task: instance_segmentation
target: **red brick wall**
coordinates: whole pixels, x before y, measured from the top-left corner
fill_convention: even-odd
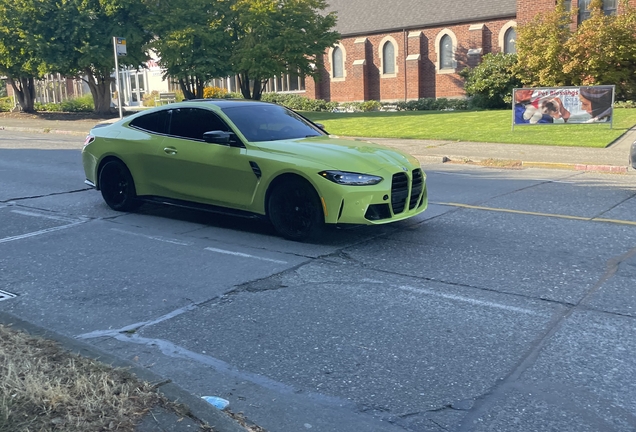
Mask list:
[[[356,38],[345,38],[340,42],[346,51],[345,71],[346,75],[345,80],[336,82],[330,79],[331,61],[326,53],[324,59],[325,67],[315,86],[315,91],[309,92],[323,99],[342,102],[374,99],[384,101],[391,101],[429,97],[464,97],[463,81],[457,73],[466,66],[475,66],[485,54],[500,52],[499,35],[502,28],[510,21],[515,21],[520,26],[532,20],[538,13],[554,10],[556,0],[517,0],[517,16],[504,19],[485,22],[469,22],[446,27],[453,32],[457,40],[455,55],[457,65],[455,73],[440,73],[436,70],[437,54],[436,39],[444,27],[413,29],[409,31],[366,35],[366,42],[355,44]],[[396,45],[396,65],[397,73],[395,77],[381,77],[380,45],[386,36],[392,36]],[[355,60],[365,60],[367,64],[363,67],[356,66],[355,71],[353,65]],[[480,53],[469,56],[468,50],[482,48]],[[572,0],[572,7],[577,7],[577,0]],[[629,0],[630,4],[636,7],[636,0]],[[418,38],[408,36],[420,32]],[[472,24],[475,30],[469,30]],[[419,55],[419,60],[412,59]],[[412,60],[405,60],[410,55]]]
[[[329,73],[332,67],[328,52],[323,57],[325,68],[316,84],[316,90],[307,93],[312,98],[312,93],[323,99],[343,102],[350,101],[371,100],[392,101],[430,97],[464,97],[463,81],[457,73],[437,73],[436,68],[438,50],[435,46],[436,40],[441,31],[447,28],[453,32],[457,40],[455,55],[458,72],[469,64],[468,50],[474,48],[482,48],[482,54],[499,51],[499,32],[505,24],[515,17],[487,22],[469,23],[447,27],[441,27],[368,35],[364,38],[357,37],[345,38],[340,42],[345,50],[345,79],[341,81],[331,80]],[[381,51],[383,43],[388,35],[395,46],[396,76],[382,77]],[[469,31],[471,24],[482,24],[483,28],[478,31]],[[355,60],[365,60],[364,72],[359,65],[354,67]],[[471,66],[477,63],[481,57],[471,57]],[[407,56],[419,56],[419,60],[406,60]],[[366,38],[364,43],[359,41]]]

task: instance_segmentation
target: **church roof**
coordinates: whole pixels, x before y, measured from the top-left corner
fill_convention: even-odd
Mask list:
[[[464,22],[478,22],[493,19],[512,17],[516,15],[517,0],[328,0],[327,12],[336,11],[338,15],[338,21],[335,28],[344,36],[348,36],[360,34],[379,33],[397,30],[449,25]]]

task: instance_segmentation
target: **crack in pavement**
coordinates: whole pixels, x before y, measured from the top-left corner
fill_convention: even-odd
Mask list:
[[[56,192],[47,194],[30,196],[24,197],[12,198],[4,200],[0,200],[0,202],[5,203],[9,203],[17,201],[21,201],[40,198],[69,194],[81,192],[86,191],[93,190],[93,188],[84,188],[80,189],[62,192]]]
[[[527,353],[511,371],[507,376],[476,400],[475,407],[464,418],[458,429],[458,432],[468,432],[482,415],[486,414],[492,405],[506,396],[507,390],[517,383],[522,374],[533,366],[544,348],[555,334],[562,328],[567,319],[571,317],[575,311],[589,309],[584,307],[593,294],[598,291],[603,284],[616,274],[620,263],[636,255],[636,247],[621,255],[610,259],[606,263],[606,271],[594,286],[589,289],[576,304],[564,311],[556,311],[550,325],[547,326],[547,330],[537,338]],[[593,416],[596,421],[605,422],[597,416]],[[578,409],[579,414],[586,410]],[[611,430],[602,428],[598,430]]]

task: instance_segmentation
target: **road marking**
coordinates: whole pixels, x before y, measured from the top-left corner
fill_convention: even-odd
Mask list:
[[[40,213],[28,211],[20,210],[11,210],[12,213],[28,216],[38,217],[66,222],[70,222],[72,223],[77,222],[77,219],[61,216],[51,215]]]
[[[6,300],[17,297],[17,295],[6,291],[0,290],[0,301]]]
[[[591,217],[586,217],[567,215],[536,212],[499,208],[495,208],[482,206],[478,206],[458,203],[433,202],[429,203],[432,204],[477,210],[519,214],[537,216],[555,218],[584,221],[609,223],[636,226],[636,221],[621,220]]]
[[[6,243],[12,241],[24,239],[36,236],[53,232],[69,228],[85,223],[87,221],[82,221],[74,223],[46,229],[38,231],[20,235],[15,236],[7,237],[0,239],[0,243]]]
[[[271,262],[282,264],[287,264],[287,261],[278,260],[267,258],[260,257],[248,254],[220,249],[208,247],[204,249],[214,252],[224,254],[237,256],[247,258],[251,258]]]
[[[545,183],[571,184],[575,184],[580,183],[576,181],[560,180],[556,180],[537,178],[527,177],[511,178],[510,181],[535,181]],[[475,173],[459,173],[439,171],[427,170],[427,174],[439,174],[453,176],[457,176],[474,177],[478,176],[481,178],[490,179],[492,178],[499,179],[499,177],[491,176],[493,177],[483,177],[483,172]],[[618,183],[615,181],[608,181],[611,183]]]
[[[185,242],[173,239],[156,236],[142,234],[115,228],[111,228],[111,230],[122,233],[146,238],[163,242],[173,244],[179,245],[188,246],[192,245],[192,243]]]
[[[478,300],[471,298],[450,294],[446,294],[425,289],[406,286],[400,286],[399,289],[409,292],[428,295],[436,297],[468,303],[475,305],[501,309],[513,312],[523,313],[523,314],[539,316],[540,314],[534,311],[527,309],[502,304],[493,302]]]

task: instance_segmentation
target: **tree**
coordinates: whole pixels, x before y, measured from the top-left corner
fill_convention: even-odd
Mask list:
[[[315,75],[317,71],[316,64],[322,56],[326,48],[335,44],[340,37],[338,33],[332,30],[336,22],[335,13],[323,14],[327,5],[324,0],[236,0],[232,7],[233,15],[230,27],[232,39],[231,61],[233,70],[238,76],[242,94],[245,98],[259,100],[267,80],[272,77],[288,73],[303,75]]]
[[[636,68],[636,9],[630,5],[628,0],[620,0],[620,14],[611,16],[604,15],[602,0],[592,0],[589,5],[590,17],[578,25],[575,31],[571,30],[577,10],[566,11],[562,0],[559,0],[554,11],[537,17],[530,23],[521,27],[518,31],[517,43],[518,63],[514,70],[523,83],[530,86],[601,85],[617,85],[616,96],[620,99],[632,99],[636,97],[636,76],[633,72]]]
[[[8,84],[12,86],[22,112],[35,112],[35,80],[43,76],[49,68],[41,54],[41,40],[36,29],[43,23],[42,16],[38,8],[28,0],[0,0],[0,74],[6,75]]]
[[[465,80],[465,90],[468,95],[473,97],[477,105],[483,108],[503,108],[508,107],[512,98],[512,90],[517,87],[521,87],[521,81],[516,77],[512,71],[513,67],[517,64],[517,58],[516,54],[492,54],[490,53],[485,55],[480,63],[476,67],[463,69],[460,74]]]
[[[586,85],[616,84],[616,98],[625,99],[633,99],[636,95],[636,76],[633,72],[636,68],[636,10],[626,1],[622,1],[621,8],[621,14],[616,16],[606,16],[603,11],[603,4],[601,0],[592,0],[589,6],[591,17],[580,24],[578,29],[566,43],[564,47],[568,54],[568,61],[563,64],[563,71],[571,77],[572,85]]]
[[[231,47],[230,35],[226,30],[229,25],[230,2],[226,0],[179,0],[146,0],[145,3],[150,12],[144,21],[146,29],[156,37],[149,45],[160,56],[159,63],[165,70],[164,77],[177,79],[186,99],[202,98],[205,84],[210,79],[229,75],[231,71],[230,57]]]
[[[571,85],[571,77],[563,69],[563,65],[569,61],[569,55],[564,46],[571,35],[570,27],[576,11],[566,11],[563,0],[558,0],[555,9],[549,12],[537,15],[531,22],[518,28],[516,46],[518,62],[513,71],[526,86],[558,86]]]
[[[51,66],[51,70],[68,77],[78,77],[86,82],[92,94],[96,113],[101,114],[110,113],[112,74],[114,66],[113,36],[126,38],[127,55],[118,58],[119,66],[141,67],[147,59],[146,51],[151,35],[142,28],[141,19],[147,12],[143,4],[134,0],[64,0],[53,2],[42,2],[38,0],[24,0],[41,3],[45,15],[45,22],[49,23],[42,31],[42,36],[46,43],[46,51],[42,54]],[[49,25],[55,21],[56,25]]]

